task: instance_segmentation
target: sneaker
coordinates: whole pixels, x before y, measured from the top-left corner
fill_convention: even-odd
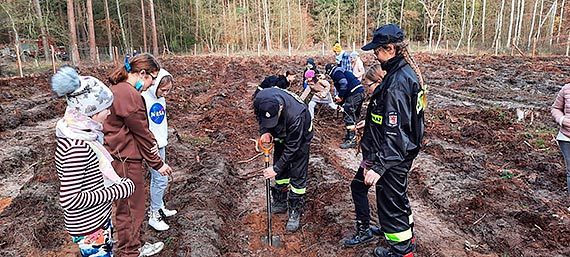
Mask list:
[[[167,209],[164,207],[162,207],[159,211],[160,213],[161,211],[165,218],[166,217],[170,217],[176,214],[177,214],[177,210],[171,210]]]
[[[169,229],[169,225],[164,222],[164,220],[163,216],[159,213],[160,211],[161,210],[157,211],[151,211],[149,217],[149,225],[158,231],[164,231]]]
[[[164,245],[164,243],[162,242],[158,242],[153,244],[146,242],[145,243],[142,247],[138,249],[139,251],[139,257],[150,256],[151,256],[158,253],[163,249]]]

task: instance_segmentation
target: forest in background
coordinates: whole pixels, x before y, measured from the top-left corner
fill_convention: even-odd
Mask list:
[[[392,23],[400,25],[415,48],[430,52],[517,54],[568,54],[570,35],[568,4],[563,0],[351,0],[155,0],[0,0],[0,43],[10,48],[22,39],[44,39],[44,45],[58,44],[66,47],[74,62],[78,63],[80,59],[94,62],[98,58],[109,58],[116,47],[117,54],[129,53],[133,50],[146,51],[156,54],[217,53],[255,52],[265,54],[275,52],[299,52],[325,49],[327,53],[336,40],[348,49],[357,48],[371,39],[374,29],[383,24]]]

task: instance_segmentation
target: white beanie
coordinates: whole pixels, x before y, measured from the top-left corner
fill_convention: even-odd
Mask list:
[[[59,69],[57,73],[52,76],[51,82],[52,90],[59,96],[66,96],[67,103],[68,107],[73,108],[88,116],[92,116],[108,108],[113,103],[113,94],[107,86],[97,78],[89,76],[79,76],[76,70],[68,66],[64,66]]]

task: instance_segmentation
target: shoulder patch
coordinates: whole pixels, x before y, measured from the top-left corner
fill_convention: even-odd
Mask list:
[[[385,124],[389,127],[394,127],[398,126],[398,122],[399,118],[398,117],[398,113],[396,112],[389,112],[387,116],[388,116],[387,123]]]

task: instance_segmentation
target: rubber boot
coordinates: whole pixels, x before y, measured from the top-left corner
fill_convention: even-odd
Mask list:
[[[413,252],[416,246],[416,240],[414,236],[412,239],[401,242],[396,242],[388,240],[390,247],[389,249],[381,247],[374,248],[374,256],[379,257],[412,257],[414,256]]]
[[[302,211],[303,203],[303,199],[299,197],[290,197],[289,202],[289,212],[288,221],[286,227],[287,231],[294,232],[299,228]]]
[[[342,144],[340,146],[341,149],[345,149],[352,148],[356,146],[356,135],[355,131],[351,130],[347,130],[347,140]]]
[[[276,186],[271,188],[272,194],[271,213],[276,214],[280,213],[284,213],[288,210],[287,202],[288,186],[286,185],[281,186],[277,185]]]
[[[357,220],[356,223],[356,231],[354,235],[350,238],[343,239],[342,243],[344,246],[348,246],[351,247],[361,245],[361,244],[369,242],[373,240],[374,236],[368,221],[363,221]]]

